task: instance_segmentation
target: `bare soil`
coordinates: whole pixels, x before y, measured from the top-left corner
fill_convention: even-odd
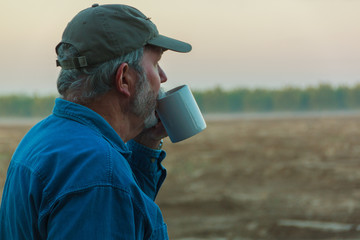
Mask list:
[[[279,239],[360,239],[360,116],[327,117],[249,119],[214,120],[208,122],[208,128],[196,136],[180,143],[173,144],[167,139],[163,145],[168,154],[163,163],[168,171],[168,176],[156,200],[161,209],[168,226],[170,239]],[[2,192],[7,167],[13,151],[22,137],[30,127],[29,125],[14,126],[0,125],[0,191]]]

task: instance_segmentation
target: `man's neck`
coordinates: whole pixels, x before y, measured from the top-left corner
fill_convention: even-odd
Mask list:
[[[141,132],[143,128],[143,124],[140,119],[135,116],[128,109],[129,104],[127,99],[119,99],[119,95],[114,94],[110,90],[110,92],[101,97],[96,99],[86,106],[96,112],[104,118],[113,128],[118,134],[125,143],[135,137]]]

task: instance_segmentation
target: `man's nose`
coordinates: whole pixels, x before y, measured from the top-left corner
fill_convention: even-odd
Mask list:
[[[161,67],[159,65],[159,72],[161,83],[163,83],[167,81],[167,77],[165,73]]]

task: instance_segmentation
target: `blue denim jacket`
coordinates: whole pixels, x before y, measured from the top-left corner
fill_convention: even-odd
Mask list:
[[[166,176],[166,170],[162,167],[161,162],[165,157],[164,151],[150,149],[130,140],[126,145],[109,124],[99,115],[86,107],[69,102],[62,99],[56,99],[53,114],[37,124],[28,132],[19,145],[11,160],[3,193],[0,211],[0,240],[19,239],[168,239],[166,227],[159,207],[155,204],[154,200],[159,189]]]

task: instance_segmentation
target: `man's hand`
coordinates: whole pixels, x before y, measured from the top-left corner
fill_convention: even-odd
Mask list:
[[[168,135],[161,121],[159,120],[157,124],[153,127],[146,129],[143,130],[139,135],[134,138],[135,141],[145,146],[153,149],[157,149],[160,143],[161,139],[162,139],[168,136]]]

